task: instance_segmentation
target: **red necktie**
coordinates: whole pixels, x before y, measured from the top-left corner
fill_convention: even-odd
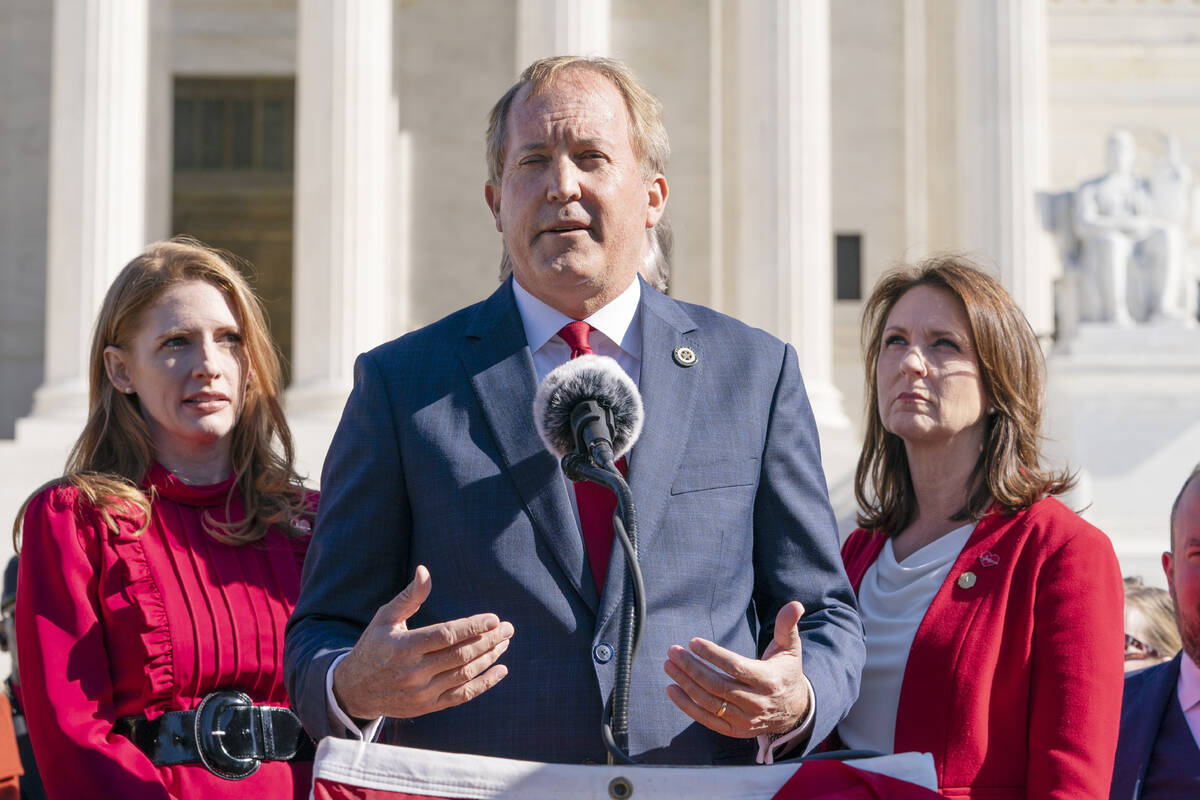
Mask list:
[[[589,563],[598,592],[602,594],[614,535],[612,519],[616,504],[616,496],[605,487],[589,482],[576,482],[574,487],[582,532]],[[594,353],[588,342],[588,335],[592,329],[588,323],[581,321],[573,321],[561,329],[557,335],[571,348],[571,358]],[[627,474],[626,459],[622,457],[616,464],[623,476]]]

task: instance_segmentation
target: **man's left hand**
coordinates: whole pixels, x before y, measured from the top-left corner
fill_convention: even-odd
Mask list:
[[[708,728],[730,737],[747,738],[763,734],[784,734],[795,728],[808,712],[809,696],[803,671],[801,643],[797,627],[804,608],[797,600],[782,607],[776,618],[774,637],[759,660],[747,658],[701,638],[693,638],[686,649],[678,645],[670,647],[664,669],[675,683],[667,687],[668,696],[688,716]]]

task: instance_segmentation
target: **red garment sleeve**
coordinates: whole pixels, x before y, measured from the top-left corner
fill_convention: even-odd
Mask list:
[[[168,794],[152,762],[126,738],[113,732],[115,717],[112,683],[98,599],[101,522],[89,523],[86,513],[78,513],[75,490],[61,487],[44,491],[29,504],[24,520],[15,617],[22,695],[32,746],[49,797],[94,798],[128,797],[168,799]]]
[[[1046,560],[1039,575],[1035,603],[1032,649],[1029,739],[1026,790],[1030,798],[1108,798],[1118,733],[1123,684],[1123,588],[1119,567],[1110,542],[1103,534],[1089,527],[1073,537]]]

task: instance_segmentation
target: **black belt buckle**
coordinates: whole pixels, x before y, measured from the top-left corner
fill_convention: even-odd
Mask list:
[[[260,759],[253,754],[262,752],[255,727],[253,700],[241,691],[223,690],[213,692],[205,696],[195,710],[194,727],[195,740],[200,761],[210,772],[225,779],[236,780],[248,777],[259,769]],[[231,748],[237,751],[251,753],[248,757],[236,756],[229,752]]]

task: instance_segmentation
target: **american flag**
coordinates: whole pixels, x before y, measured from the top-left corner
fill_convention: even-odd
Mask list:
[[[382,744],[327,738],[317,747],[312,798],[316,800],[621,800],[675,800],[793,800],[823,798],[846,800],[926,800],[943,797],[932,789],[936,784],[933,762],[928,754],[908,753],[853,761],[853,765],[831,760],[766,766],[719,767],[587,766],[551,764],[421,750]]]

